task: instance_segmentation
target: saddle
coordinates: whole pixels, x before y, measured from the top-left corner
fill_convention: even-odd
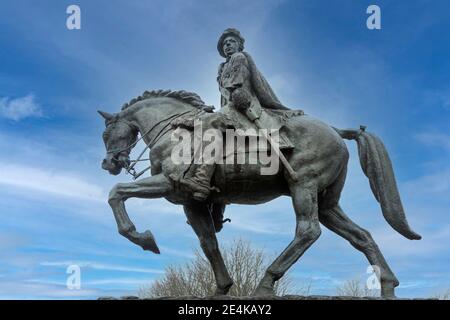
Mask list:
[[[191,142],[191,162],[176,177],[173,173],[170,178],[174,181],[176,186],[183,188],[179,182],[193,177],[194,173],[201,167],[202,177],[210,176],[210,189],[219,192],[218,188],[214,186],[220,183],[220,188],[230,189],[228,184],[236,185],[238,190],[245,185],[255,183],[255,181],[269,181],[272,177],[261,177],[261,167],[271,167],[274,160],[274,154],[269,143],[261,132],[253,128],[239,130],[240,125],[225,113],[216,112],[216,113],[205,115],[209,118],[202,118],[202,113],[188,114],[178,119],[172,126],[185,129],[191,132],[191,137],[200,137],[203,151],[208,147],[207,142],[203,141],[203,132],[195,128],[195,119],[205,120],[206,126],[202,124],[202,130],[211,128],[218,129],[222,135],[223,144],[218,147],[214,145],[214,152],[222,152],[208,165],[202,157],[203,165],[195,164],[196,154],[201,149],[194,150],[196,144]],[[267,133],[278,142],[280,150],[284,153],[293,150],[294,146],[284,131],[287,120],[293,117],[303,115],[303,111],[291,110],[263,110],[259,117],[260,122],[264,128],[268,128]],[[277,174],[282,164],[278,164],[275,171],[267,175]],[[226,130],[232,128],[236,130]],[[261,161],[262,156],[265,160]]]
[[[194,131],[195,120],[200,119],[201,120],[203,116],[214,115],[217,119],[209,122],[213,127],[222,131],[225,132],[226,129],[231,129],[236,130],[236,135],[243,136],[240,132],[249,132],[242,127],[244,127],[236,116],[218,112],[212,113],[201,110],[196,112],[184,115],[172,122],[172,127],[176,128],[179,127],[190,131]],[[279,146],[280,150],[287,149],[292,149],[295,147],[284,131],[286,123],[291,118],[304,115],[303,110],[282,110],[262,109],[259,115],[259,120],[263,127],[267,128],[269,135],[273,131],[279,131]],[[246,138],[251,139],[256,135],[254,134],[244,134]],[[258,130],[254,125],[252,129]],[[245,123],[249,123],[247,119]],[[242,117],[246,117],[243,114]]]

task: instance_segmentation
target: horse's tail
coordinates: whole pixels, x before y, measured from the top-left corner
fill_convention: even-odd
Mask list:
[[[380,139],[374,135],[365,131],[365,127],[362,126],[360,130],[341,130],[334,128],[340,135],[344,139],[357,141],[360,163],[363,171],[369,180],[371,189],[375,197],[380,204],[384,218],[389,224],[394,229],[405,237],[411,240],[420,240],[421,236],[413,231],[408,224],[400,197],[390,158],[384,145]]]

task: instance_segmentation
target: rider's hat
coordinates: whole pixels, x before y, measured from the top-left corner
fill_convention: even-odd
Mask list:
[[[222,57],[226,57],[226,56],[223,50],[223,42],[226,37],[231,36],[238,38],[240,40],[242,48],[243,50],[243,47],[245,40],[237,29],[233,28],[229,28],[225,30],[220,37],[217,44],[217,48],[219,52]]]

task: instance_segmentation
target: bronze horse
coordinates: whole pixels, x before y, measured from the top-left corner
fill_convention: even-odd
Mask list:
[[[296,226],[294,239],[269,267],[254,293],[256,295],[273,295],[274,285],[286,272],[321,235],[320,223],[340,236],[365,255],[371,265],[378,266],[382,297],[389,298],[395,297],[394,289],[399,283],[369,232],[355,224],[343,211],[339,205],[339,199],[346,177],[349,154],[343,139],[356,140],[362,169],[369,179],[372,191],[380,205],[385,219],[394,229],[407,238],[413,240],[421,239],[420,235],[411,230],[406,219],[398,191],[390,159],[382,142],[375,136],[363,130],[339,130],[307,115],[288,118],[284,131],[296,147],[285,156],[298,177],[293,180],[282,166],[276,175],[269,176],[255,175],[255,171],[244,166],[239,181],[247,181],[246,187],[236,193],[226,185],[234,182],[225,178],[215,179],[212,183],[222,191],[212,194],[206,203],[194,201],[187,193],[179,190],[169,176],[179,174],[186,168],[171,162],[171,151],[175,144],[170,137],[171,122],[183,114],[195,111],[204,106],[203,101],[195,94],[182,91],[149,91],[125,105],[118,114],[99,113],[105,118],[106,127],[103,137],[107,152],[102,168],[116,175],[129,166],[129,152],[136,143],[138,132],[150,149],[151,176],[129,183],[118,183],[109,193],[109,202],[118,226],[119,233],[144,249],[160,253],[151,231],[138,232],[126,212],[125,201],[130,198],[164,198],[173,203],[183,205],[189,223],[198,237],[202,248],[214,271],[217,286],[215,294],[226,294],[233,284],[221,255],[216,236],[217,221],[214,221],[211,209],[212,205],[224,209],[226,204],[262,204],[284,195],[291,197],[296,217]]]

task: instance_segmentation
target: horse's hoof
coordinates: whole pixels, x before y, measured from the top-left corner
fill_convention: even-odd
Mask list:
[[[385,284],[387,285],[382,285],[381,290],[381,297],[384,299],[396,299],[395,290],[395,286],[391,284]]]
[[[217,288],[215,291],[214,295],[216,296],[220,296],[227,295],[228,291],[229,290],[225,290]]]
[[[215,295],[217,296],[217,295],[221,296],[219,295],[227,295],[227,294],[232,286],[233,284],[233,282],[230,283],[223,287],[217,287],[215,291]]]
[[[275,294],[274,289],[269,287],[262,286],[258,286],[256,290],[254,291],[253,296],[274,296]]]
[[[141,247],[145,250],[154,252],[156,254],[160,254],[160,251],[155,241],[154,237],[150,231],[148,230],[146,231],[140,235],[141,240],[140,238]]]

